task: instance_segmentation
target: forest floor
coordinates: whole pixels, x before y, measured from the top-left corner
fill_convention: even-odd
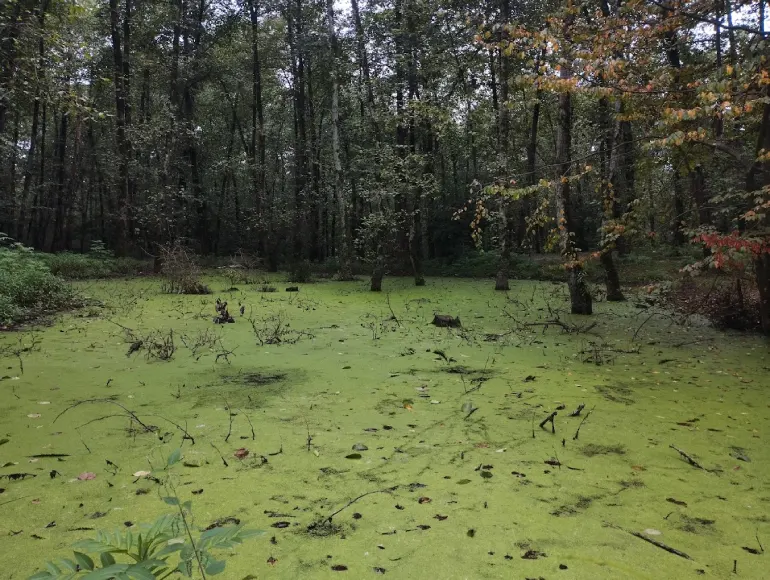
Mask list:
[[[423,289],[390,277],[382,294],[367,293],[367,281],[303,284],[296,293],[260,291],[257,285],[224,292],[224,279],[207,280],[215,294],[207,296],[162,295],[157,279],[77,283],[96,305],[61,317],[53,327],[0,336],[1,343],[35,345],[17,358],[3,359],[0,424],[0,569],[4,578],[25,578],[50,558],[69,555],[71,543],[100,531],[153,520],[168,511],[156,482],[134,473],[156,470],[180,444],[184,458],[174,469],[181,501],[191,499],[196,529],[229,517],[266,532],[228,554],[225,578],[324,578],[346,573],[351,577],[436,578],[622,578],[726,577],[764,578],[763,544],[769,545],[770,430],[768,342],[757,335],[717,332],[695,316],[685,320],[635,297],[623,304],[597,303],[595,317],[578,319],[566,314],[566,286],[547,282],[513,282],[510,294],[494,293],[490,281],[431,278]],[[227,299],[235,324],[213,325],[215,298]],[[430,323],[435,312],[460,316],[462,329],[435,328]],[[160,430],[145,432],[125,411]],[[538,425],[557,409],[554,424]],[[341,509],[328,525],[314,525]],[[73,405],[94,398],[108,402]],[[580,417],[568,415],[584,404]]]

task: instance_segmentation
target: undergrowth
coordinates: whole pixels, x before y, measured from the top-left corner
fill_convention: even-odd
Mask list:
[[[15,244],[0,248],[0,327],[13,325],[76,305],[75,295],[71,288],[59,277],[54,275],[40,255],[19,244]]]

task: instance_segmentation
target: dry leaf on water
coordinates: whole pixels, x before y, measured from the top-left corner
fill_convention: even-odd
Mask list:
[[[239,448],[239,449],[235,451],[234,456],[239,459],[243,459],[247,457],[249,455],[249,451],[245,448]]]

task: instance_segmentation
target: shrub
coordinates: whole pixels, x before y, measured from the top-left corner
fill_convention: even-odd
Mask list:
[[[290,267],[288,275],[288,281],[292,283],[307,283],[311,281],[312,275],[311,265],[309,261],[305,260],[300,261],[295,261]]]
[[[65,308],[73,304],[73,292],[62,279],[54,275],[40,256],[29,249],[17,244],[10,248],[0,248],[0,324],[7,325],[21,322],[28,319]]]
[[[148,267],[145,261],[128,258],[114,258],[101,241],[94,241],[90,251],[86,254],[71,252],[64,252],[56,254],[38,254],[46,262],[53,274],[66,279],[75,279],[106,278],[114,276],[127,276],[139,274]]]
[[[162,256],[162,273],[165,279],[163,290],[168,293],[177,294],[207,294],[211,291],[200,280],[201,272],[197,257],[180,243],[174,243],[161,248]]]

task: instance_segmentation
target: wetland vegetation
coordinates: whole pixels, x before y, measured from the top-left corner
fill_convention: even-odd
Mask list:
[[[429,278],[422,288],[405,279],[389,279],[386,293],[369,293],[367,281],[318,281],[287,293],[282,276],[232,289],[231,281],[218,275],[204,279],[212,295],[177,295],[164,293],[161,279],[79,281],[73,288],[87,306],[58,318],[51,326],[20,330],[3,337],[3,347],[31,346],[27,352],[4,359],[2,433],[2,567],[24,578],[49,557],[67,556],[70,546],[101,531],[132,530],[176,509],[160,500],[168,496],[165,458],[181,449],[173,474],[174,495],[192,503],[190,524],[196,530],[238,522],[265,533],[223,554],[227,578],[325,576],[344,567],[359,578],[385,571],[395,577],[422,577],[427,568],[444,577],[653,578],[663,573],[726,577],[736,562],[742,577],[762,577],[768,452],[763,442],[770,416],[766,402],[767,342],[758,336],[717,330],[697,316],[686,317],[659,306],[646,306],[647,291],[624,303],[598,302],[591,322],[569,313],[566,286],[550,282],[516,281],[508,293],[498,293],[484,280]],[[236,323],[214,324],[216,298],[227,301]],[[458,329],[431,325],[435,313],[451,313],[462,321]],[[553,422],[538,426],[555,411]]]
[[[330,577],[580,579],[763,578],[770,539],[768,362],[770,327],[770,58],[765,0],[568,0],[467,2],[462,0],[3,0],[0,11],[0,577],[42,580],[326,578]]]

